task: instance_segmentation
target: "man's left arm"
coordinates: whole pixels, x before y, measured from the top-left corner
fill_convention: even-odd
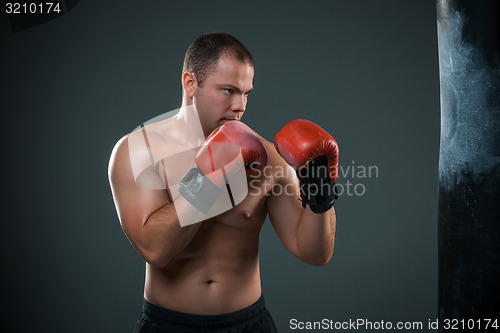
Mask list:
[[[318,125],[306,120],[300,119],[289,122],[276,136],[274,142],[277,153],[276,159],[275,186],[268,200],[268,209],[272,225],[283,243],[289,251],[304,262],[314,265],[325,265],[330,259],[333,252],[336,221],[333,205],[337,196],[335,189],[335,182],[337,175],[339,149],[337,143],[333,137]]]

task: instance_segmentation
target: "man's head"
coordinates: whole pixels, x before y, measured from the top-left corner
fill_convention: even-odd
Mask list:
[[[187,50],[184,62],[182,77],[182,83],[184,91],[182,103],[186,105],[195,104],[202,127],[206,135],[226,121],[235,119],[240,120],[246,107],[247,97],[253,87],[252,81],[254,73],[252,56],[243,44],[233,37],[224,33],[207,33],[197,38]]]
[[[185,54],[182,75],[186,72],[192,72],[195,76],[197,80],[197,84],[201,87],[206,76],[214,71],[217,65],[219,58],[223,55],[231,56],[243,63],[246,63],[253,67],[253,59],[249,51],[242,43],[232,36],[226,33],[218,32],[211,32],[202,35],[192,42]]]

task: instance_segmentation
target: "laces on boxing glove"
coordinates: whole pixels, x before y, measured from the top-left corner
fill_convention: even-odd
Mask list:
[[[331,182],[330,179],[328,164],[328,159],[324,154],[313,159],[304,167],[296,172],[300,182],[300,193],[303,208],[308,204],[310,208],[314,213],[323,213],[329,210],[333,205],[338,196],[336,189],[335,182]]]

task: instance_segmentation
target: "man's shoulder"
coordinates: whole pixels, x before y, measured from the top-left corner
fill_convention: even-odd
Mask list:
[[[266,151],[267,157],[267,165],[265,166],[265,170],[263,174],[274,179],[273,181],[275,184],[279,184],[291,182],[295,174],[295,170],[289,165],[286,162],[279,154],[276,150],[274,143],[267,140],[257,133],[256,134],[264,147]]]
[[[108,165],[108,175],[111,185],[115,184],[121,184],[124,178],[128,178],[128,175],[130,171],[130,163],[128,147],[128,138],[129,134],[126,134],[117,141],[112,150]]]
[[[118,141],[117,141],[112,150],[110,158],[110,165],[119,162],[123,159],[124,155],[128,155],[128,138],[130,134],[130,133],[123,135]]]
[[[274,147],[274,144],[266,139],[256,132],[254,131],[257,136],[264,147],[265,147],[267,153],[267,150],[269,150]]]
[[[268,165],[273,166],[278,166],[287,167],[288,165],[278,153],[275,148],[274,143],[269,141],[257,133],[256,134],[257,136],[264,147],[266,151],[266,153],[268,157]]]

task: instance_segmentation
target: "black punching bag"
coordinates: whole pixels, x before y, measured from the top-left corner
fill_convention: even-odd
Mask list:
[[[458,319],[457,328],[461,331],[471,326],[483,330],[486,324],[485,319],[497,319],[500,326],[500,143],[500,0],[437,0],[437,7],[441,105],[441,135],[439,165],[439,256],[438,305],[441,325],[447,319]]]

